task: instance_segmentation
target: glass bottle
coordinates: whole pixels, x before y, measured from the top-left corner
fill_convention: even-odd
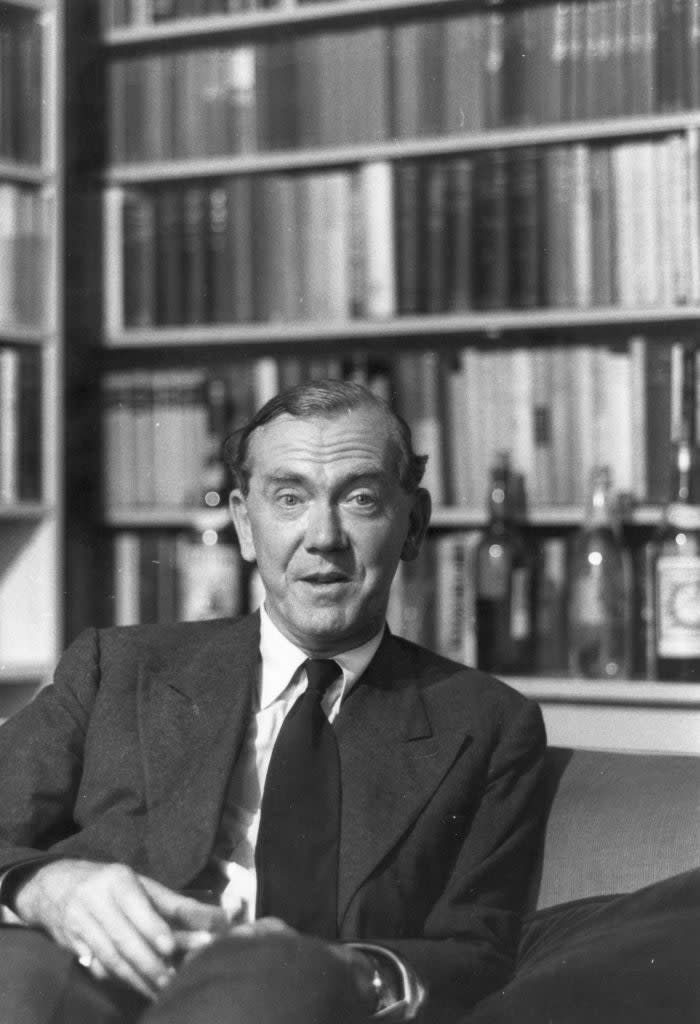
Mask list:
[[[189,621],[234,616],[241,610],[242,592],[242,565],[228,508],[229,486],[228,472],[223,457],[222,446],[229,427],[229,401],[226,380],[212,377],[207,383],[208,431],[207,446],[200,476],[200,491],[192,517],[192,527],[182,545],[180,567],[181,618]]]
[[[661,680],[700,682],[700,495],[698,491],[699,462],[696,429],[696,351],[687,349],[683,352],[678,387],[680,419],[674,453],[670,499],[664,510],[661,523],[651,546],[651,584],[653,608],[653,636],[651,674]]]
[[[533,667],[534,647],[533,609],[533,561],[516,520],[522,494],[519,477],[512,473],[508,453],[499,454],[492,468],[488,500],[489,523],[479,542],[476,554],[476,621],[477,659],[479,667],[493,672],[531,672]]]
[[[592,471],[587,504],[585,522],[574,538],[569,580],[568,607],[569,665],[572,674],[592,678],[610,679],[629,676],[631,668],[631,577],[628,553],[624,548],[613,506],[612,476],[608,466],[598,466]]]

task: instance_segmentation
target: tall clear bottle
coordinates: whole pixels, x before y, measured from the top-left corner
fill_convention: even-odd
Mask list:
[[[488,499],[489,523],[479,543],[476,554],[476,615],[477,659],[479,667],[492,672],[511,673],[532,672],[534,663],[534,626],[533,619],[534,597],[533,576],[534,558],[517,523],[522,497],[519,477],[512,473],[508,453],[500,453],[492,468]]]
[[[631,669],[631,574],[628,554],[624,548],[615,511],[611,472],[607,466],[598,466],[592,470],[584,524],[574,537],[569,579],[568,608],[569,666],[573,675],[592,678],[609,679],[629,676]]]
[[[679,415],[674,453],[670,499],[663,512],[661,524],[651,546],[650,573],[651,595],[653,611],[650,674],[657,679],[700,682],[700,494],[697,489],[700,464],[697,441],[696,409],[697,351],[687,347],[681,353],[674,386],[676,407]]]

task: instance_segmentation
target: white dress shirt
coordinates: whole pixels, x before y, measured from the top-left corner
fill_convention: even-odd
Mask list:
[[[254,920],[257,884],[254,856],[259,826],[261,798],[274,745],[287,713],[308,684],[302,665],[309,656],[289,640],[277,629],[263,606],[260,610],[260,672],[258,690],[254,698],[254,711],[247,730],[242,750],[232,774],[214,849],[214,860],[229,880],[221,898],[222,906],[236,920]],[[333,657],[343,672],[323,697],[323,706],[330,722],[334,721],[348,692],[369,665],[382,639],[383,628],[365,644]]]

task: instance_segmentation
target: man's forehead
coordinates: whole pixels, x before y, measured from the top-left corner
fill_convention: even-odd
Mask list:
[[[258,428],[251,437],[250,450],[253,472],[256,467],[267,475],[271,472],[277,475],[285,469],[318,463],[326,464],[356,462],[370,469],[387,470],[394,461],[390,457],[390,429],[385,417],[371,409],[358,409],[332,416],[297,417],[284,414]]]

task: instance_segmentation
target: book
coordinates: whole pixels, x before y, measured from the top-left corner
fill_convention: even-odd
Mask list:
[[[510,268],[509,278],[510,304],[517,308],[532,308],[540,304],[542,295],[541,282],[541,263],[542,243],[541,236],[539,152],[535,147],[524,147],[509,154],[508,182],[508,205]]]
[[[20,468],[19,464],[20,448],[19,436],[20,432],[19,404],[20,386],[20,356],[17,348],[4,347],[0,349],[0,504],[11,504],[17,502],[20,496]]]
[[[474,249],[473,244],[473,159],[469,157],[458,157],[450,161],[449,168],[451,179],[448,191],[448,222],[450,226],[450,245],[447,288],[447,310],[452,313],[473,308]]]
[[[0,276],[0,323],[7,325],[17,322],[16,273],[16,252],[18,201],[18,189],[14,184],[0,182],[0,266],[6,269]]]
[[[591,261],[591,300],[593,305],[602,306],[612,305],[615,300],[613,267],[615,263],[614,204],[613,187],[611,177],[610,151],[608,146],[592,146],[590,152],[590,209],[591,253],[593,257]]]
[[[156,256],[155,193],[144,189],[128,189],[123,196],[122,216],[123,220],[123,250],[122,255],[123,277],[123,320],[126,327],[142,327],[151,326],[155,323],[156,309]]]
[[[484,14],[484,33],[482,41],[482,57],[483,83],[482,92],[484,113],[482,126],[486,129],[500,127],[504,122],[503,72],[505,41],[505,16],[502,12],[490,11]]]
[[[42,353],[34,349],[25,349],[19,352],[19,374],[17,404],[17,486],[18,498],[22,501],[40,501],[43,493],[43,400],[44,388],[42,368]]]
[[[183,324],[185,320],[184,299],[184,274],[183,253],[184,235],[182,186],[160,185],[155,193],[155,242],[157,257],[155,264],[155,298],[157,323],[163,325]]]
[[[507,170],[508,155],[503,151],[496,150],[476,155],[474,168],[474,307],[484,309],[499,309],[507,306],[509,293],[509,242]]]
[[[207,216],[207,192],[204,186],[196,185],[187,185],[184,190],[182,200],[182,282],[184,323],[192,325],[202,324],[210,320],[207,272],[207,238],[209,226]]]
[[[401,314],[413,314],[424,311],[426,307],[426,278],[424,267],[425,204],[423,200],[424,178],[424,164],[415,160],[408,159],[397,162],[395,168],[395,210],[394,219],[396,235],[396,291],[397,311]]]
[[[426,311],[430,313],[441,313],[447,310],[447,285],[450,249],[450,231],[452,224],[449,218],[448,188],[450,183],[448,160],[433,159],[425,167],[425,204],[423,214],[425,221],[425,263],[420,275],[426,278]],[[417,260],[420,253],[416,253]]]
[[[593,265],[595,257],[592,239],[591,170],[590,147],[584,144],[575,144],[570,148],[571,172],[571,254],[572,296],[574,305],[580,308],[587,308],[593,303]]]
[[[448,133],[479,131],[484,128],[485,103],[483,93],[485,82],[482,66],[484,20],[479,14],[468,13],[448,17],[445,22],[444,45],[444,75],[445,91],[443,111],[443,130]]]
[[[555,145],[545,149],[542,158],[543,201],[544,294],[546,305],[554,307],[568,307],[573,305],[574,294],[572,239],[572,214],[571,199],[573,192],[571,147]]]
[[[391,123],[391,135],[398,138],[408,138],[417,137],[421,130],[420,118],[421,112],[421,35],[422,27],[420,22],[409,21],[393,27],[390,37],[391,94],[392,98]]]
[[[374,161],[363,165],[358,172],[361,183],[363,204],[363,236],[365,244],[365,272],[366,276],[365,315],[371,318],[387,318],[396,314],[396,289],[394,241],[395,237],[393,218],[394,205],[393,192],[394,186],[392,165],[385,161]]]
[[[235,322],[244,323],[254,320],[254,278],[253,255],[254,221],[254,181],[251,176],[242,175],[234,177],[228,181],[226,186],[229,194],[228,247],[234,315]]]

